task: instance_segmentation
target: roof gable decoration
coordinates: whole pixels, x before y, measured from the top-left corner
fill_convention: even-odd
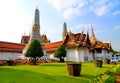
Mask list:
[[[83,30],[82,33],[73,34],[72,32],[67,33],[67,34],[64,41],[63,40],[63,45],[67,46],[68,47],[90,47],[90,45],[89,34],[87,30],[87,35],[86,33],[85,35]]]
[[[69,47],[77,45],[76,44],[73,34],[69,34],[69,32],[66,36],[64,42],[63,40],[63,45],[68,46]]]
[[[94,32],[92,24],[91,23],[91,28],[92,34],[90,38],[90,42],[92,47],[95,48],[102,48],[103,47],[103,43],[96,38]]]
[[[110,41],[106,43],[103,43],[103,48],[104,50],[113,51],[111,44],[111,41]]]

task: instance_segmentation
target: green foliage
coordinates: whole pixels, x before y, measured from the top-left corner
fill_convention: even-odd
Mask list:
[[[90,80],[89,83],[114,83],[116,78],[116,75],[119,74],[120,74],[120,64],[116,64],[118,65],[112,67],[103,74],[97,75],[95,79]]]
[[[113,51],[113,54],[120,54],[120,52],[118,51]]]
[[[62,45],[58,47],[54,54],[54,56],[58,58],[65,57],[66,57],[66,51],[64,46]]]
[[[25,54],[26,57],[40,57],[44,55],[43,52],[43,50],[38,40],[33,40],[30,44]]]

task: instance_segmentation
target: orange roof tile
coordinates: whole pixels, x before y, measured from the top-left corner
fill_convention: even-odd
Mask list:
[[[16,43],[4,42],[0,41],[0,51],[4,52],[2,51],[7,52],[22,52],[22,51],[25,46],[26,45]]]
[[[109,48],[109,43],[104,43],[103,46],[105,48]]]
[[[56,42],[48,44],[44,44],[44,46],[43,46],[45,49],[56,48],[63,44],[63,42],[61,41],[57,42]]]
[[[57,42],[56,42],[48,44],[44,44],[44,46],[43,46],[46,50],[47,53],[54,52],[55,52],[55,51],[59,46],[63,44],[63,42],[61,41]]]

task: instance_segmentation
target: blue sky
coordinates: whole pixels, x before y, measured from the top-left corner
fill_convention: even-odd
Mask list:
[[[106,42],[111,41],[113,49],[116,50],[120,51],[120,1],[118,0],[1,0],[0,3],[0,41],[4,41],[20,43],[21,38],[22,34],[26,33],[28,35],[31,30],[33,24],[34,18],[34,13],[37,6],[40,12],[40,24],[41,28],[40,30],[41,34],[46,34],[49,39],[53,42],[56,41],[60,41],[62,37],[61,38],[62,28],[63,22],[65,21],[70,29],[73,33],[80,33],[84,26],[84,32],[87,33],[85,32],[89,29],[90,32],[88,33],[92,33],[91,32],[90,24],[92,23],[94,28],[95,34],[98,39],[104,42]]]

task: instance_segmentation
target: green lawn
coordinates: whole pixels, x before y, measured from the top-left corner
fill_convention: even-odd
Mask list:
[[[77,77],[69,76],[66,69],[66,64],[64,63],[43,63],[45,64],[41,64],[37,66],[26,65],[12,66],[0,66],[0,83],[86,83],[91,79],[95,77],[97,75],[101,73],[104,73],[108,68],[112,67],[112,65],[108,65],[104,64],[102,68],[96,68],[93,63],[82,63],[82,65],[81,76]]]

